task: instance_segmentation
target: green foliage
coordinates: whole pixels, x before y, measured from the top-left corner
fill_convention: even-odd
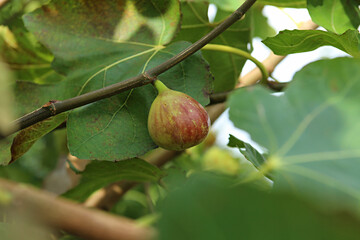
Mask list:
[[[239,90],[232,94],[229,101],[230,111],[230,118],[237,127],[247,130],[251,135],[252,139],[269,150],[267,162],[263,167],[265,172],[273,171],[275,177],[274,181],[276,188],[282,188],[291,191],[301,192],[320,201],[322,205],[332,205],[337,208],[352,207],[357,212],[360,193],[357,186],[360,180],[358,172],[360,154],[356,138],[360,135],[359,112],[354,110],[358,108],[360,84],[360,61],[349,58],[339,58],[332,60],[323,60],[308,65],[296,74],[293,81],[281,96],[274,96],[267,90],[258,86],[251,89]]]
[[[351,55],[347,57],[313,62],[301,69],[282,92],[275,94],[264,86],[265,80],[255,86],[233,90],[247,58],[218,49],[205,48],[158,76],[169,88],[188,94],[206,107],[212,93],[229,92],[227,103],[231,120],[235,126],[248,132],[261,150],[231,135],[227,146],[237,148],[242,155],[234,157],[228,150],[220,148],[211,137],[199,145],[184,152],[160,169],[149,163],[156,159],[157,151],[149,152],[156,146],[149,136],[147,125],[149,109],[156,95],[156,89],[150,84],[131,89],[106,99],[101,100],[42,121],[4,139],[0,139],[0,164],[10,166],[0,166],[0,177],[44,188],[47,181],[62,165],[63,174],[60,183],[70,182],[70,177],[82,177],[78,185],[61,196],[83,203],[97,190],[119,181],[132,181],[141,183],[110,208],[112,214],[135,219],[142,224],[151,225],[159,231],[159,239],[337,239],[359,239],[360,163],[359,135],[360,69],[359,0],[259,0],[241,19],[210,42],[251,53],[253,38],[258,37],[276,54],[283,55],[312,51],[323,46],[331,46]],[[13,118],[22,116],[54,100],[62,101],[130,79],[172,58],[221,24],[244,1],[196,0],[111,0],[97,1],[57,0],[47,1],[13,0],[0,7],[0,135],[7,131],[7,125]],[[285,30],[276,35],[262,12],[265,5],[280,7],[307,8],[313,21],[327,30]],[[70,154],[85,160],[92,160],[78,176],[64,167],[66,157]],[[209,4],[216,4],[217,12],[213,23],[208,20]],[[0,238],[5,236],[9,225],[6,220],[0,227]],[[0,200],[5,204],[12,199],[0,192]],[[64,233],[61,239],[81,239]]]
[[[231,147],[235,147],[239,148],[240,151],[246,158],[248,160],[257,168],[258,168],[266,162],[265,157],[260,153],[253,147],[249,144],[240,140],[235,137],[231,135],[230,134],[228,146]]]
[[[78,201],[84,201],[88,197],[96,190],[106,186],[114,182],[117,182],[123,180],[127,180],[139,182],[148,181],[157,181],[161,178],[163,174],[159,169],[152,165],[141,159],[134,158],[134,159],[125,160],[118,162],[92,161],[86,168],[82,174],[82,178],[80,184],[75,188],[71,190],[64,194],[64,196]]]
[[[277,54],[281,55],[285,55],[295,53],[310,51],[314,50],[322,46],[328,45],[333,46],[355,57],[360,58],[360,35],[358,31],[354,30],[348,30],[344,33],[340,35],[331,32],[327,32],[318,30],[286,30],[281,32],[274,37],[265,39],[263,42]]]
[[[94,6],[90,5],[84,6],[76,1],[64,5],[61,0],[54,3],[25,16],[25,24],[55,55],[53,66],[56,70],[66,75],[67,79],[56,86],[64,99],[104,87],[127,79],[139,74],[173,56],[186,47],[188,43],[180,42],[165,46],[161,45],[168,42],[176,32],[180,18],[179,7],[176,1],[158,1],[151,7],[129,1],[125,4],[122,0],[116,8],[111,1]],[[106,160],[118,160],[135,157],[145,153],[156,146],[147,132],[147,117],[150,106],[156,94],[152,86],[145,86],[138,89],[134,89],[116,96],[73,111],[69,116],[67,127],[70,153],[80,158]],[[192,57],[158,77],[171,88],[184,92],[193,97],[203,104],[207,104],[211,78],[207,65],[198,53]],[[124,18],[128,14],[138,16],[136,21],[130,24],[132,19]],[[72,21],[76,18],[84,19],[86,15],[86,21]],[[102,12],[111,9],[104,18]],[[168,18],[172,21],[163,23],[163,18]],[[73,16],[76,9],[83,9]],[[161,8],[165,2],[168,8]],[[153,8],[159,8],[157,14]]]
[[[259,0],[258,2],[265,5],[271,5],[279,7],[283,7],[298,8],[302,8],[306,7],[306,0]]]
[[[360,16],[359,3],[355,0],[307,0],[307,7],[311,16],[311,17],[314,22],[335,33],[341,34],[350,29],[357,29],[360,23]]]
[[[25,28],[21,19],[17,18],[11,22],[8,28],[4,27],[2,29],[2,34],[0,34],[0,42],[1,56],[3,59],[14,72],[16,75],[17,81],[27,81],[39,84],[51,84],[63,80],[63,77],[54,71],[51,66],[51,62],[53,58],[52,54],[43,46],[37,41],[33,34],[29,33]]]
[[[28,152],[19,158],[18,160],[7,166],[0,166],[0,177],[12,180],[18,182],[31,184],[40,187],[43,183],[44,179],[56,166],[57,162],[61,156],[67,153],[66,145],[65,141],[66,137],[65,132],[66,131],[61,130],[49,133],[42,138],[35,142]]]
[[[12,103],[14,98],[11,86],[12,85],[13,77],[10,71],[4,63],[3,63],[0,58],[0,73],[1,71],[0,80],[0,87],[1,85],[0,92],[0,135],[4,135],[8,133],[9,127],[8,127],[10,123],[13,119],[14,111],[12,108],[13,107],[13,103]]]
[[[207,2],[214,4],[219,8],[226,11],[231,11],[231,12],[236,10],[244,1],[245,0],[236,0],[238,1],[230,0],[210,0]],[[205,1],[203,0],[197,0],[200,1]]]
[[[45,85],[41,86],[30,83],[20,81],[15,84],[14,89],[14,95],[13,108],[16,114],[15,116],[19,117],[36,109],[47,103],[51,99],[58,99],[59,93],[56,88],[50,85]],[[31,147],[31,144],[27,143],[26,140],[30,140],[30,137],[32,143],[51,131],[64,121],[65,115],[62,115],[47,119],[44,123],[39,123],[38,125],[22,131],[20,134],[27,135],[24,142],[18,142],[14,144],[14,149],[17,154],[21,151],[21,154],[25,153],[29,148],[22,148],[26,145]],[[23,137],[17,134],[14,134],[1,141],[0,142],[0,163],[6,165],[12,160],[11,147],[13,144],[13,139],[16,137],[21,138]],[[22,150],[18,149],[19,146],[21,146]],[[35,131],[40,130],[40,133]]]
[[[5,25],[12,24],[13,21],[20,16],[27,12],[33,11],[33,10],[49,1],[50,0],[13,0],[3,3],[2,1],[3,5],[0,9],[0,25]]]
[[[210,23],[207,16],[208,8],[208,4],[200,0],[198,4],[191,1],[183,1],[182,6],[183,18],[181,28],[179,33],[175,39],[175,41],[186,40],[186,41],[195,42],[222,22],[231,12],[220,9],[218,9],[214,22]],[[215,51],[211,51],[203,50],[202,53],[204,57],[209,63],[211,67],[211,72],[214,76],[214,92],[219,92],[228,91],[233,89],[237,81],[242,68],[245,63],[246,59],[235,54]],[[210,43],[226,45],[248,51],[247,45],[250,41],[250,28],[251,18],[247,16],[243,21],[237,22],[217,38]]]
[[[271,5],[279,7],[303,8],[306,7],[306,0],[258,0],[257,3],[263,5]],[[232,0],[209,0],[208,2],[215,4],[217,7],[227,11],[234,11],[245,1],[243,0],[236,0],[238,1]],[[194,0],[197,1],[205,1],[203,0]]]
[[[159,239],[206,239],[210,240],[229,239],[267,239],[271,240],[286,239],[300,240],[305,239],[315,240],[320,239],[330,239],[334,240],[343,239],[358,239],[360,232],[358,226],[358,220],[351,216],[317,210],[313,204],[291,194],[268,193],[260,191],[245,185],[231,187],[231,181],[201,175],[192,177],[178,189],[169,193],[167,198],[158,206],[162,216],[158,224],[160,233]]]
[[[15,137],[12,144],[11,149],[11,156],[12,154],[11,163],[17,159],[27,152],[36,141],[45,135],[58,126],[66,120],[67,115],[66,113],[62,113],[33,125],[25,129],[20,131]]]

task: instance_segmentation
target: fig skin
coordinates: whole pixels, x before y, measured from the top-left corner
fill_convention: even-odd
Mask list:
[[[168,89],[163,83],[158,80],[156,80],[154,84],[158,91],[158,95],[155,99],[151,106],[148,118],[148,129],[151,137],[156,144],[164,149],[180,151],[196,145],[200,143],[205,139],[209,132],[210,124],[210,120],[206,111],[201,104],[191,97],[181,92]]]

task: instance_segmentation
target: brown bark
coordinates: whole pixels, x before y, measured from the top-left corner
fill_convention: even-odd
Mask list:
[[[127,240],[145,240],[152,239],[155,235],[155,231],[150,228],[146,228],[138,226],[131,220],[125,218],[112,215],[98,210],[85,208],[84,206],[65,199],[58,198],[54,195],[40,190],[33,187],[11,182],[0,178],[0,190],[4,193],[10,194],[10,208],[22,214],[29,214],[35,220],[39,221],[49,227],[62,230],[86,239],[103,240],[103,239],[112,240],[126,239]]]

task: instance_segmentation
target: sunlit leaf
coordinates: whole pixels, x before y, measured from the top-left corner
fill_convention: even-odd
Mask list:
[[[16,81],[27,81],[39,84],[49,84],[58,82],[64,79],[64,77],[54,71],[51,66],[53,58],[52,54],[36,40],[34,36],[26,30],[21,19],[16,19],[11,22],[8,28],[4,27],[0,27],[0,55],[10,68],[16,75]]]
[[[155,0],[151,1],[141,0],[134,1],[130,0],[100,1],[53,0],[49,5],[44,6],[25,18],[28,27],[41,39],[45,37],[52,38],[57,41],[64,40],[62,34],[70,34],[78,36],[100,39],[111,39],[115,41],[132,41],[141,43],[156,44],[161,45],[169,42],[177,30],[180,18],[179,5],[178,1],[174,0]],[[61,43],[57,46],[60,50],[63,47]],[[55,44],[52,44],[53,52]],[[40,25],[44,28],[39,29]],[[50,45],[47,41],[45,44]],[[76,45],[76,42],[71,43]]]
[[[307,7],[313,21],[326,29],[335,33],[341,34],[350,29],[357,29],[360,23],[360,16],[359,3],[354,0],[307,0]]]
[[[358,104],[360,100],[358,92],[360,91],[360,60],[348,58],[340,58],[331,60],[323,60],[308,65],[296,74],[293,81],[281,96],[275,96],[261,86],[237,91],[229,99],[230,113],[230,118],[236,126],[249,132],[253,140],[268,149],[268,161],[262,166],[265,173],[272,171],[276,188],[290,190],[299,193],[303,193],[312,198],[319,199],[322,206],[332,206],[336,208],[343,208],[349,206],[359,210],[360,191],[358,187],[360,183],[360,149],[358,143],[360,131]]]
[[[344,34],[338,35],[334,33],[317,30],[286,30],[281,32],[274,37],[265,39],[263,42],[270,48],[274,51],[275,54],[281,55],[285,55],[295,53],[310,51],[314,50],[322,46],[328,45],[333,46],[355,57],[360,57],[360,35],[358,31],[354,30],[347,30]]]

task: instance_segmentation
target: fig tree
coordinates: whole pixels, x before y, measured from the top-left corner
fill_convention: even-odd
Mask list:
[[[156,144],[161,147],[166,149],[179,151],[196,145],[203,141],[208,134],[210,126],[210,119],[205,109],[196,100],[184,93],[168,89],[161,81],[156,80],[154,84],[158,91],[158,95],[155,99],[151,106],[148,118],[148,129],[151,137]]]

